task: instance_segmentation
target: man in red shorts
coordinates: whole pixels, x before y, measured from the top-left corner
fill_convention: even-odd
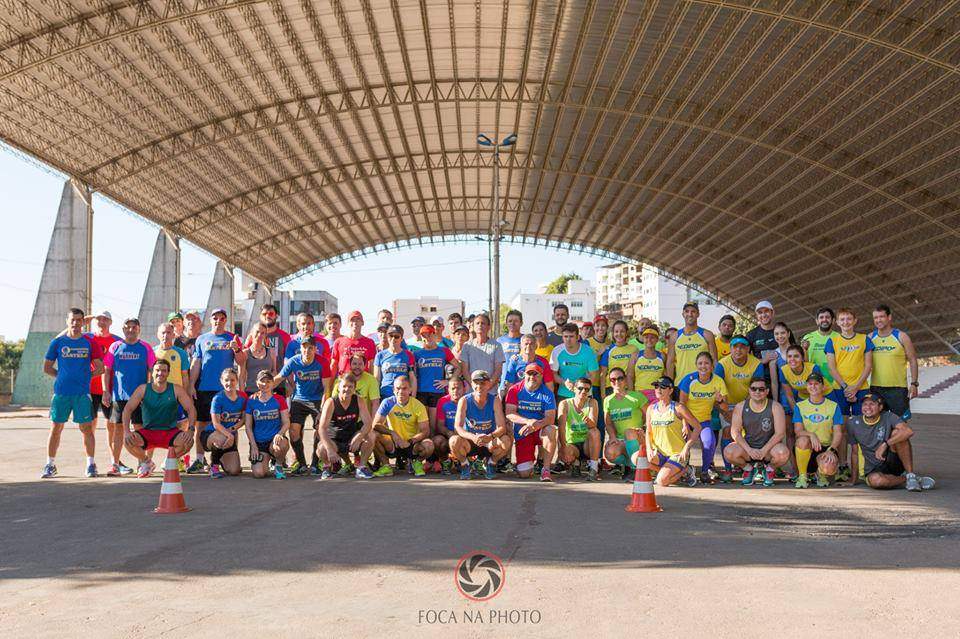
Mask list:
[[[505,398],[507,421],[513,424],[513,436],[515,443],[516,467],[518,475],[525,478],[532,475],[538,445],[542,445],[547,460],[552,459],[557,449],[556,408],[556,401],[553,394],[543,383],[543,370],[538,363],[530,363],[525,366],[523,381],[515,384],[508,389]],[[541,481],[552,482],[549,463],[545,463],[541,473]]]

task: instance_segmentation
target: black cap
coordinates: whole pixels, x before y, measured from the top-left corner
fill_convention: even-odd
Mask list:
[[[864,394],[861,400],[861,403],[865,401],[872,401],[878,404],[881,408],[884,406],[884,402],[883,397],[879,394],[873,391],[869,391]]]
[[[398,324],[394,324],[389,326],[387,330],[388,334],[393,334],[398,333],[403,336],[404,331],[403,327]]]
[[[389,331],[391,324],[385,322],[378,325],[377,330],[378,332],[385,331]]]
[[[425,324],[426,322],[425,318],[422,316],[416,316],[411,320],[411,324],[419,322]]]
[[[814,381],[818,382],[822,384],[825,381],[823,376],[820,372],[814,371],[809,374],[806,381]]]
[[[653,382],[652,385],[655,388],[674,388],[674,383],[673,379],[668,376],[663,376]]]

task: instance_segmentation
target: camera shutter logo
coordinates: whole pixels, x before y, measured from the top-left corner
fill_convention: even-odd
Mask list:
[[[505,571],[502,561],[496,555],[483,551],[472,551],[459,559],[455,572],[455,579],[456,585],[461,594],[467,598],[476,601],[485,601],[491,599],[500,593],[503,587],[505,578]]]

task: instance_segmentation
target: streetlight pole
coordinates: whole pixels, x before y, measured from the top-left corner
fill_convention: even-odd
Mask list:
[[[500,256],[501,222],[499,195],[499,158],[500,148],[512,146],[516,144],[517,137],[515,133],[508,136],[498,143],[493,142],[490,138],[482,134],[478,134],[478,145],[492,147],[493,151],[493,189],[492,213],[490,227],[490,240],[488,252],[490,267],[489,300],[491,319],[492,337],[497,338],[500,332],[499,318],[500,300]]]

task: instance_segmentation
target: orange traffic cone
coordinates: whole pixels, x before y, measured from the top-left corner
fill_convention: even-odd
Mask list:
[[[656,500],[653,484],[649,469],[649,465],[645,449],[645,443],[642,438],[636,464],[636,471],[633,486],[631,500],[625,510],[629,512],[647,513],[663,511]]]
[[[164,475],[158,507],[153,511],[158,514],[171,514],[188,512],[192,510],[185,505],[177,460],[173,447],[169,447],[164,466]]]

